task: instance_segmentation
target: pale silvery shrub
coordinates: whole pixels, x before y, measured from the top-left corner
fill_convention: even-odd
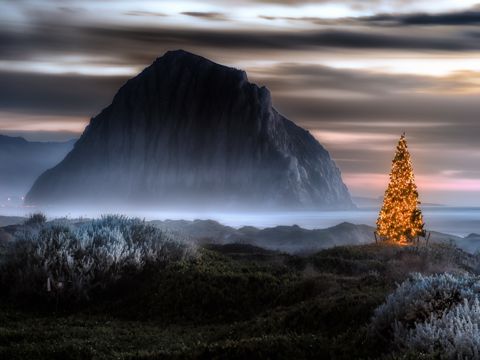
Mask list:
[[[457,276],[447,273],[429,276],[426,276],[416,273],[405,281],[391,294],[387,297],[386,302],[376,309],[372,321],[372,329],[380,335],[390,336],[394,332],[400,336],[403,331],[411,327],[418,321],[427,319],[432,314],[440,314],[445,310],[461,302],[465,298],[471,299],[478,294],[480,294],[480,281],[477,277],[467,274]]]
[[[389,295],[385,303],[378,307],[372,319],[371,326],[374,336],[379,336],[392,343],[397,350],[428,354],[435,354],[437,358],[448,359],[480,359],[479,353],[480,345],[480,278],[468,274],[456,275],[445,273],[429,276],[424,276],[420,274],[414,274],[399,286],[396,291]]]
[[[408,335],[403,339],[398,339],[402,346],[410,350],[425,353],[437,353],[440,358],[445,359],[480,359],[480,304],[479,300],[476,296],[470,303],[467,299],[453,308],[443,313],[441,317],[437,317],[432,314],[428,320],[422,323],[417,323],[415,327],[409,331]]]
[[[189,244],[137,219],[132,219],[121,216],[105,216],[100,219],[87,222],[76,227],[63,225],[46,225],[40,229],[25,228],[17,234],[17,240],[9,246],[0,270],[1,282],[13,295],[44,294],[48,286],[46,281],[57,286],[62,285],[62,295],[70,295],[77,300],[87,300],[92,292],[102,289],[112,284],[126,274],[139,271],[149,264],[153,264],[161,268],[169,263],[181,261],[195,255],[195,249]]]

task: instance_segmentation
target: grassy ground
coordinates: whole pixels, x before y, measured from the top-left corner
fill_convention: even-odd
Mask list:
[[[476,258],[447,246],[436,246],[420,250],[384,245],[341,247],[325,250],[308,257],[284,255],[245,245],[209,245],[200,250],[200,256],[194,260],[161,269],[148,268],[134,277],[124,280],[90,304],[73,309],[52,302],[40,308],[32,305],[28,300],[18,301],[3,298],[0,313],[0,359],[153,359],[223,358],[242,359],[272,358],[279,359],[328,358],[342,359],[361,358],[376,358],[387,356],[390,350],[374,337],[368,335],[367,326],[374,309],[383,302],[387,294],[412,271],[431,273],[442,271],[463,271],[476,272],[477,264]]]

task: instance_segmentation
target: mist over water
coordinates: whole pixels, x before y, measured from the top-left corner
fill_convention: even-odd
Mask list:
[[[184,209],[171,211],[150,209],[126,209],[114,208],[91,210],[82,209],[70,210],[62,208],[46,208],[24,207],[8,207],[0,208],[0,215],[7,216],[25,216],[34,212],[42,211],[50,218],[66,217],[71,218],[83,217],[88,218],[98,217],[104,214],[122,214],[133,217],[138,217],[147,220],[194,220],[198,219],[203,220],[211,219],[232,227],[253,226],[260,228],[272,227],[282,225],[297,225],[303,228],[310,229],[326,228],[345,222],[375,226],[379,208],[360,208],[356,210],[340,211],[244,211],[184,210]],[[464,237],[472,233],[480,233],[480,207],[452,207],[437,206],[433,207],[422,207],[427,231],[435,231]]]

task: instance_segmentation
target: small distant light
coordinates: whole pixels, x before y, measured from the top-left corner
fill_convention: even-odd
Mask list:
[[[11,198],[9,197],[8,196],[7,201],[11,201]]]
[[[21,198],[22,202],[25,198],[23,195]]]

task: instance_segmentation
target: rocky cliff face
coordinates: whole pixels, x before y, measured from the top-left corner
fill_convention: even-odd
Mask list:
[[[328,153],[309,133],[278,113],[272,106],[270,92],[265,88],[249,83],[245,72],[214,63],[204,58],[182,51],[172,51],[167,53],[122,87],[115,96],[111,105],[93,118],[74,148],[62,162],[39,177],[27,196],[27,202],[45,204],[86,202],[93,204],[112,202],[117,203],[189,206],[195,205],[260,207],[347,208],[352,206],[350,196],[338,170]]]

